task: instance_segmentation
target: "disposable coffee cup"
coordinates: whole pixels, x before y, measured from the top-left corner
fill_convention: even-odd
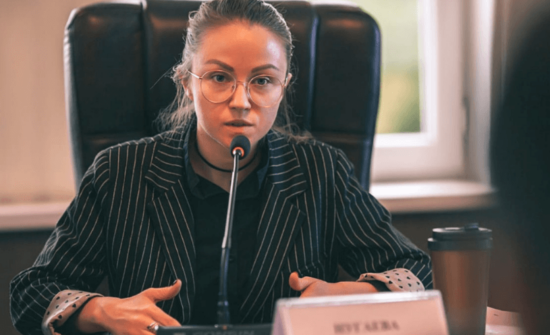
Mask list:
[[[471,224],[463,227],[435,228],[432,237],[428,239],[428,247],[430,251],[432,260],[434,288],[441,292],[444,303],[450,335],[485,335],[490,257],[492,246],[492,230],[481,228],[476,224]]]

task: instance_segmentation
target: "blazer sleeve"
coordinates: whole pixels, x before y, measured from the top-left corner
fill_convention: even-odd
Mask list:
[[[96,158],[84,177],[78,194],[60,219],[34,264],[28,269],[23,271],[13,278],[10,285],[10,305],[12,322],[17,330],[25,335],[32,334],[42,334],[41,325],[49,305],[59,292],[67,290],[86,291],[93,292],[100,283],[104,276],[105,249],[103,231],[103,216],[102,209],[108,197],[107,192],[109,181],[109,152],[102,152]]]
[[[431,264],[429,257],[402,234],[392,226],[390,213],[370,194],[362,188],[353,172],[353,166],[342,151],[338,149],[338,157],[336,161],[335,171],[337,219],[337,239],[341,247],[339,254],[339,263],[348,273],[356,278],[365,273],[379,273],[400,268],[410,270],[421,282],[427,290],[432,287]]]

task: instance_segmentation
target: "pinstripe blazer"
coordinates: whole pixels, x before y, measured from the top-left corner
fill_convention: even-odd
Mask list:
[[[107,274],[111,296],[131,297],[149,287],[169,286],[177,278],[182,279],[183,287],[178,297],[161,303],[160,307],[183,323],[190,319],[195,291],[195,256],[193,212],[182,184],[185,180],[183,145],[186,131],[180,130],[114,146],[101,152],[85,175],[77,196],[60,220],[34,265],[14,278],[11,285],[12,317],[15,325],[21,330],[39,329],[44,312],[57,292],[67,289],[93,291]],[[353,276],[368,272],[380,272],[395,268],[407,268],[423,281],[425,288],[431,287],[430,259],[390,225],[390,214],[372,196],[362,189],[353,174],[353,167],[341,150],[313,140],[305,143],[298,143],[271,131],[268,136],[269,168],[261,193],[263,206],[257,233],[257,241],[254,260],[241,309],[242,322],[266,322],[272,319],[275,301],[281,297],[298,296],[287,284],[291,271],[329,281],[336,281],[339,264]]]

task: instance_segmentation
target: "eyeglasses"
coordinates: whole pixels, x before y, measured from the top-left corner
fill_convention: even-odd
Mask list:
[[[189,71],[190,74],[201,81],[200,85],[203,96],[209,101],[213,103],[223,103],[232,97],[236,89],[238,82],[234,76],[226,72],[225,71],[209,71],[200,76]],[[286,80],[284,85],[277,77],[266,75],[257,75],[246,82],[241,82],[245,88],[248,96],[255,104],[261,107],[270,107],[278,103],[283,96]]]

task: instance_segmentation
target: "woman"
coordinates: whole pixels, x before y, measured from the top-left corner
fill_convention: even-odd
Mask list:
[[[155,331],[156,325],[215,324],[220,252],[232,165],[229,144],[236,135],[245,135],[251,142],[251,151],[241,162],[229,274],[229,297],[232,323],[271,322],[276,299],[286,297],[374,292],[381,290],[421,290],[431,285],[430,259],[391,226],[389,213],[358,184],[350,163],[341,151],[293,132],[283,96],[293,78],[289,68],[292,51],[291,35],[283,18],[273,7],[258,0],[220,0],[203,4],[190,20],[182,62],[175,69],[173,78],[179,89],[175,111],[163,118],[175,128],[154,137],[115,146],[100,153],[84,178],[78,195],[62,218],[33,267],[19,274],[12,282],[12,313],[15,326],[24,334],[70,333],[77,330],[84,333],[107,331],[113,334],[147,334]],[[111,297],[103,297],[93,292],[104,276],[108,277]],[[339,264],[359,281],[335,283]]]

